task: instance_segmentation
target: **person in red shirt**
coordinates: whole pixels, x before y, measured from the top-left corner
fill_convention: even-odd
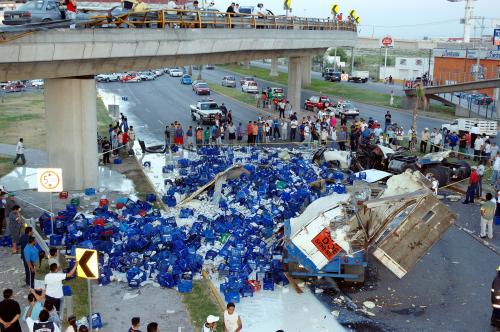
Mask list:
[[[469,185],[467,189],[465,201],[462,203],[465,204],[474,203],[474,197],[479,181],[480,178],[478,173],[477,172],[476,167],[472,167],[471,174],[469,178]]]
[[[253,142],[253,126],[251,121],[250,120],[247,126],[247,138],[248,136],[247,142],[248,144],[252,144]]]
[[[77,3],[76,0],[65,0],[66,8],[66,19],[75,20],[76,18],[77,7]]]

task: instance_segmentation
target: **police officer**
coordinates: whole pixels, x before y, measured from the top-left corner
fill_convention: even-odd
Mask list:
[[[498,266],[496,270],[497,270],[497,275],[493,281],[491,289],[491,300],[492,308],[491,325],[496,327],[500,327],[500,266]]]

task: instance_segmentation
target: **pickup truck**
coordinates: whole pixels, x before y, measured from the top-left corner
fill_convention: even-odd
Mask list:
[[[223,123],[225,116],[220,109],[219,105],[214,101],[210,99],[206,100],[199,101],[194,105],[190,106],[192,120],[196,121],[200,124],[214,124],[215,122],[216,115],[219,115]]]
[[[463,132],[468,132],[481,135],[484,134],[488,136],[497,136],[497,121],[490,121],[482,119],[476,118],[461,118],[456,120],[449,124],[443,124],[441,128],[449,130],[449,131],[458,133]]]
[[[351,75],[349,77],[349,81],[356,83],[365,83],[368,81],[369,75],[369,71],[353,71]]]

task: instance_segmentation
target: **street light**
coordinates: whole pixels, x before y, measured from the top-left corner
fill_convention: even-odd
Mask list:
[[[466,1],[465,12],[465,16],[463,20],[464,24],[464,31],[463,42],[465,43],[469,43],[470,41],[470,30],[472,18],[472,14],[473,10],[472,1],[477,1],[475,0],[446,0],[449,2],[461,2]]]

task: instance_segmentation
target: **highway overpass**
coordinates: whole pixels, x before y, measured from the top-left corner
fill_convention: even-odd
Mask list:
[[[47,124],[49,165],[63,168],[65,188],[69,190],[79,190],[86,187],[96,186],[98,160],[96,142],[96,91],[94,75],[99,73],[127,71],[166,67],[174,67],[193,64],[219,64],[267,58],[289,57],[288,98],[293,106],[299,108],[301,104],[300,95],[302,85],[310,82],[311,56],[325,52],[328,47],[351,47],[356,45],[357,32],[327,22],[311,21],[297,25],[282,25],[267,23],[265,27],[257,25],[255,18],[253,26],[247,24],[238,29],[226,28],[221,29],[199,28],[165,29],[137,28],[52,29],[47,31],[17,32],[4,32],[0,44],[0,81],[45,78],[45,98]]]

